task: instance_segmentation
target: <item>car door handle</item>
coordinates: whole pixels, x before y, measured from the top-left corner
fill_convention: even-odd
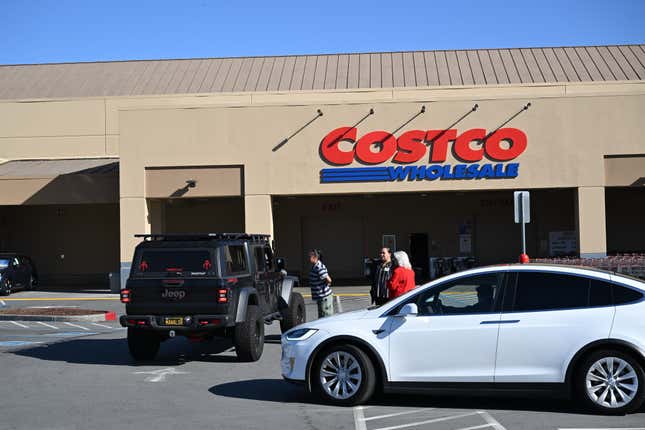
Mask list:
[[[519,320],[492,320],[490,321],[483,321],[479,324],[511,324],[518,323],[521,321]]]
[[[376,329],[371,331],[376,335],[378,335],[386,331],[383,329]]]

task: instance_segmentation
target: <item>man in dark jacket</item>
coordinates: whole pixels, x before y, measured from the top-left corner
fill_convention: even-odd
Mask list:
[[[392,258],[391,250],[385,246],[380,252],[380,263],[372,275],[372,283],[370,292],[371,298],[373,303],[379,306],[387,302],[388,298],[388,292],[387,283],[391,277],[392,273],[392,263],[391,256]]]

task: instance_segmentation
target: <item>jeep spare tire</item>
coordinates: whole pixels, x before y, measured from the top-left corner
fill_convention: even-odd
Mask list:
[[[235,328],[233,341],[238,359],[243,362],[251,362],[259,360],[262,354],[264,345],[264,322],[257,305],[249,305],[247,309],[245,321],[237,324]]]

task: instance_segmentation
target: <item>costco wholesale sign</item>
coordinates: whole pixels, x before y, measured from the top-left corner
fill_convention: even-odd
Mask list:
[[[321,183],[411,181],[504,179],[515,178],[519,175],[519,163],[511,162],[524,152],[527,146],[527,135],[517,128],[502,128],[490,133],[480,128],[470,129],[459,133],[457,129],[439,130],[414,130],[406,131],[397,138],[387,131],[372,131],[358,138],[358,130],[354,127],[340,127],[327,134],[320,144],[319,153],[324,162],[337,167],[320,170]],[[458,163],[454,164],[446,164],[449,149]],[[350,165],[355,162],[370,167],[339,167]],[[382,166],[393,162],[396,166]]]

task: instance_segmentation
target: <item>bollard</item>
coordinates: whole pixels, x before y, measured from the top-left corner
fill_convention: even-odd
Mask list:
[[[340,296],[336,295],[334,295],[336,303],[337,311],[337,313],[342,313],[342,304],[341,306]]]

